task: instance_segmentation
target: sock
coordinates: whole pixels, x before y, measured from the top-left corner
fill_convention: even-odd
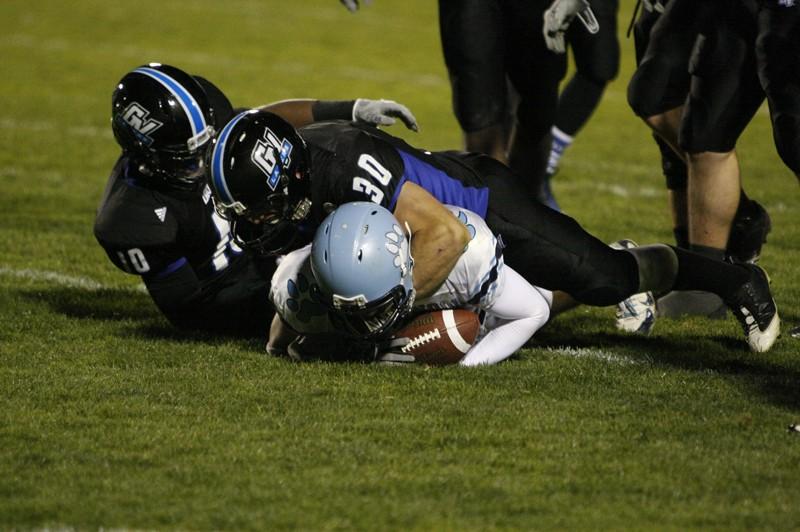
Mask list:
[[[560,159],[566,149],[573,141],[573,137],[562,131],[554,125],[551,130],[552,138],[552,144],[547,166],[547,175],[550,176],[554,175],[557,170]]]
[[[684,227],[674,227],[673,232],[674,236],[677,247],[685,249],[690,249],[689,239],[688,234],[688,228]]]
[[[693,252],[703,256],[716,260],[724,261],[725,255],[725,249],[720,249],[707,246],[700,245],[694,244],[690,244],[689,249]]]
[[[679,248],[673,248],[678,258],[678,272],[673,290],[700,290],[715,293],[724,300],[729,298],[739,287],[749,279],[750,271],[742,266],[722,261],[700,253]],[[717,255],[721,252],[724,257],[724,250],[718,250],[702,246],[694,246],[707,253]]]

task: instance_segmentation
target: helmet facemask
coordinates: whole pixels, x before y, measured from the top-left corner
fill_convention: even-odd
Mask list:
[[[317,231],[311,251],[311,266],[317,283],[314,291],[316,299],[329,309],[332,322],[341,332],[357,338],[376,339],[390,334],[411,311],[416,295],[413,285],[413,259],[410,253],[410,231],[402,229],[399,223],[389,211],[382,207],[369,202],[354,202],[342,205],[325,219]]]
[[[334,296],[328,300],[317,290],[315,292],[322,303],[332,310],[330,317],[333,324],[337,329],[352,337],[366,339],[377,339],[391,333],[395,326],[411,312],[415,298],[415,293],[413,289],[407,290],[401,285],[397,285],[388,292],[381,298],[367,303],[362,299],[349,300],[345,298]]]

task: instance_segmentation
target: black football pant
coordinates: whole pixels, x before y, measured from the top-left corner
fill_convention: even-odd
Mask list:
[[[504,255],[506,263],[532,284],[552,290],[565,291],[581,303],[596,306],[613,305],[641,290],[648,290],[652,287],[640,287],[639,265],[633,254],[624,250],[615,250],[586,231],[572,218],[532,200],[520,184],[520,180],[504,165],[487,156],[468,153],[463,160],[486,177],[490,192],[488,209],[485,219],[490,228],[505,244]],[[679,265],[671,289],[710,291],[726,298],[747,279],[747,272],[739,266],[708,258],[681,249],[673,248]]]

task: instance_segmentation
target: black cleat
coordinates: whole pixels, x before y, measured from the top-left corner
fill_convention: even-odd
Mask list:
[[[770,291],[769,284],[769,279],[765,271],[755,264],[742,264],[750,270],[750,279],[739,288],[726,302],[728,306],[742,326],[750,349],[755,352],[765,352],[770,349],[780,334],[780,322],[776,305]]]
[[[771,219],[766,210],[757,202],[751,200],[743,207],[738,209],[731,230],[726,253],[732,262],[743,263],[755,263],[759,259],[762,247],[767,240],[767,236],[771,229]]]

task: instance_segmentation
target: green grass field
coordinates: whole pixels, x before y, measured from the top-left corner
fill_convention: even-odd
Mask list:
[[[352,16],[335,0],[226,0],[110,2],[95,0],[5,0],[0,3],[0,186],[0,529],[253,529],[257,530],[738,529],[800,529],[800,434],[787,432],[787,425],[800,422],[800,341],[784,335],[768,355],[749,354],[736,320],[660,320],[650,338],[629,337],[613,329],[613,309],[578,310],[554,320],[513,360],[488,368],[377,367],[354,364],[295,364],[265,356],[262,342],[175,333],[134,278],[115,270],[92,236],[93,213],[118,150],[109,128],[110,96],[116,82],[127,70],[149,61],[172,63],[215,81],[237,105],[255,105],[288,97],[388,97],[408,104],[419,118],[421,133],[392,130],[417,145],[440,150],[461,145],[438,37],[436,5],[432,0],[379,0]],[[568,152],[554,186],[563,208],[605,241],[628,237],[642,243],[672,240],[657,151],[645,127],[628,110],[625,93],[633,62],[633,42],[623,39],[623,69],[594,118]],[[770,273],[785,329],[800,322],[800,234],[797,181],[775,155],[768,116],[763,110],[746,132],[739,146],[746,190],[771,212],[774,228],[760,262]],[[633,1],[624,0],[620,20],[625,28]]]

